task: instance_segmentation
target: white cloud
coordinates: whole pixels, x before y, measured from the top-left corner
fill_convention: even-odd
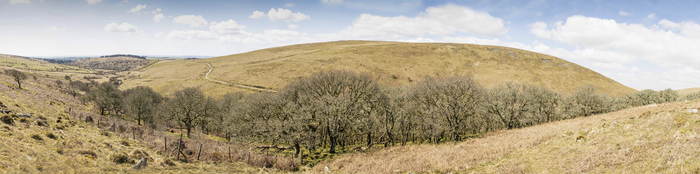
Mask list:
[[[49,31],[64,31],[65,29],[66,28],[55,27],[57,26],[52,26],[46,29]]]
[[[616,52],[621,55],[627,55],[644,59],[661,66],[666,67],[675,67],[692,66],[700,69],[700,54],[697,50],[700,45],[700,27],[697,23],[686,21],[678,23],[663,19],[658,24],[649,27],[639,24],[618,23],[614,20],[580,16],[571,16],[564,22],[557,22],[557,24],[549,29],[545,26],[535,23],[531,25],[531,32],[538,37],[559,41],[573,45],[582,46],[598,50],[602,50],[610,52]],[[628,56],[612,56],[613,59],[628,59]]]
[[[631,14],[629,14],[629,13],[622,10],[619,10],[618,14],[621,16],[631,16]]]
[[[28,4],[31,2],[28,0],[10,0],[9,3],[12,4],[19,4],[21,3]]]
[[[293,22],[297,22],[305,20],[310,20],[310,16],[299,12],[295,13],[294,14],[291,10],[280,8],[279,7],[276,11],[274,8],[271,8],[267,15],[271,21],[278,21]]]
[[[120,25],[114,22],[113,22],[109,24],[104,28],[104,31],[109,32],[123,32],[132,33],[137,31],[137,28],[134,26],[128,23],[123,23]]]
[[[362,14],[359,18],[355,19],[352,25],[341,31],[336,33],[330,33],[318,34],[320,37],[331,40],[356,39],[397,39],[403,37],[423,37],[426,35],[435,35],[448,36],[460,32],[492,37],[504,36],[509,31],[504,26],[503,20],[492,16],[485,12],[475,11],[465,7],[450,4],[444,6],[427,8],[425,12],[421,12],[418,16],[413,18],[404,16],[389,17],[367,14]]]
[[[650,13],[647,17],[647,19],[652,19],[656,18],[656,14],[654,13]]]
[[[227,35],[245,35],[250,34],[242,30],[246,28],[246,26],[244,25],[238,25],[236,21],[230,19],[230,20],[217,23],[216,22],[212,22],[210,26],[210,31],[216,34]]]
[[[164,15],[162,14],[156,14],[154,17],[154,21],[157,22],[158,22],[164,18]]]
[[[182,16],[178,16],[173,19],[173,22],[176,23],[189,25],[191,27],[202,27],[207,26],[207,22],[208,23],[201,15],[180,15]]]
[[[128,13],[134,13],[138,12],[143,9],[146,8],[147,4],[142,5],[138,4],[137,6],[129,10]]]
[[[166,37],[170,39],[180,39],[184,40],[195,39],[210,40],[214,40],[218,38],[217,35],[211,32],[207,31],[199,30],[194,30],[180,31],[174,30],[176,31],[171,31]]]
[[[322,3],[328,3],[337,4],[342,3],[345,1],[341,0],[321,0]]]
[[[162,11],[160,10],[162,9],[158,8],[157,9],[150,12],[152,14],[156,14]]]
[[[155,37],[160,38],[166,37],[165,36],[165,34],[161,32],[158,33],[157,34],[156,32]]]
[[[258,19],[266,17],[265,13],[260,11],[254,11],[253,14],[250,15],[249,18]]]
[[[93,5],[102,1],[103,0],[86,0],[87,3],[91,5]]]
[[[288,24],[288,27],[287,28],[291,30],[298,28],[300,28],[296,25],[292,24]]]
[[[296,5],[293,3],[288,3],[284,5],[287,7],[292,7]]]

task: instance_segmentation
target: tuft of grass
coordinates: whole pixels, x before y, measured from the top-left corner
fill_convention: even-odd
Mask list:
[[[121,144],[124,146],[130,146],[130,143],[126,140],[121,140],[120,143]]]
[[[110,133],[108,131],[104,130],[100,130],[99,133],[101,135],[108,137],[110,137]]]
[[[30,134],[30,137],[36,140],[43,140],[43,139],[40,135],[36,134],[32,134],[31,136]]]
[[[46,135],[46,137],[53,139],[57,139],[57,136],[55,135],[51,132],[48,132],[44,135]]]
[[[63,149],[62,148],[58,148],[54,151],[57,153],[61,155],[63,155],[65,153]]]
[[[23,123],[27,123],[30,121],[28,119],[24,118],[20,118],[19,122]]]
[[[90,150],[82,150],[78,151],[78,154],[85,155],[86,155],[92,158],[93,159],[94,159],[98,157],[96,153],[94,151]]]
[[[299,170],[299,168],[298,159],[292,158],[279,158],[281,159],[277,159],[277,161],[274,165],[275,168],[286,171],[295,171]]]
[[[0,121],[1,121],[6,124],[11,125],[15,124],[14,123],[14,121],[12,117],[7,115],[3,115],[5,116],[0,117]]]
[[[130,159],[128,155],[124,153],[115,153],[117,154],[113,154],[109,157],[111,161],[117,164],[122,164],[126,163],[133,164],[134,162],[134,160]]]

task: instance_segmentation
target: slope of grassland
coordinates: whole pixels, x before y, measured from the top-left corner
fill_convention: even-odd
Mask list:
[[[0,54],[0,66],[5,67],[9,67],[19,69],[38,71],[56,72],[69,73],[95,73],[91,70],[82,68],[76,66],[51,63],[38,59],[12,55]]]
[[[163,62],[140,71],[141,78],[125,82],[126,88],[138,85],[147,85],[162,91],[173,90],[191,86],[201,86],[208,94],[220,94],[230,91],[237,91],[242,89],[230,88],[205,80],[204,75],[209,69],[206,63],[210,63],[214,69],[209,76],[214,79],[236,84],[254,85],[277,90],[282,88],[289,82],[322,70],[333,69],[344,69],[370,73],[383,84],[394,85],[404,85],[421,80],[427,76],[441,76],[472,75],[483,85],[488,87],[509,82],[527,83],[545,87],[567,94],[584,85],[592,85],[598,87],[598,92],[618,96],[636,91],[587,68],[558,58],[542,54],[506,47],[464,44],[436,43],[411,43],[368,41],[339,41],[330,42],[294,45],[265,49],[246,53],[199,60],[183,60]]]
[[[325,166],[342,173],[388,173],[396,171],[436,172],[479,173],[696,173],[700,171],[700,114],[689,111],[700,107],[700,100],[687,102],[679,102],[638,107],[605,114],[561,121],[519,129],[499,131],[487,134],[482,137],[455,144],[394,146],[371,153],[347,155],[316,166],[315,171],[323,171]]]
[[[681,97],[686,96],[686,95],[700,92],[700,88],[685,88],[687,89],[683,89],[675,90],[680,96]]]
[[[184,138],[186,146],[182,146],[190,162],[176,161],[174,152],[177,135],[137,126],[131,121],[99,116],[93,113],[90,106],[82,105],[76,98],[60,93],[54,83],[56,79],[46,78],[39,74],[37,80],[28,79],[22,84],[23,90],[17,89],[15,84],[7,75],[0,75],[0,108],[12,110],[17,113],[6,114],[0,113],[1,120],[6,121],[11,118],[11,125],[0,121],[0,173],[163,173],[232,173],[268,171],[275,169],[261,169],[249,166],[241,162],[243,153],[247,152],[232,144],[208,139],[206,135],[195,133],[193,138]],[[141,171],[137,171],[131,167],[142,156],[149,160],[149,166]],[[223,156],[225,148],[233,146],[233,158]],[[201,161],[195,159],[198,155],[196,151],[199,144],[203,144],[205,148],[201,152]],[[115,162],[118,156],[124,157],[121,164]],[[163,149],[165,138],[168,142],[168,150]],[[85,122],[87,116],[95,121]],[[30,113],[31,117],[17,116]]]

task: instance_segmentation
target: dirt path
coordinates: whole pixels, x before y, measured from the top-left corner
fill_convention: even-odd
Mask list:
[[[227,85],[232,86],[234,86],[246,89],[255,90],[260,91],[277,93],[277,91],[268,89],[254,87],[243,85],[237,84],[233,84],[218,80],[212,79],[211,80],[208,76],[211,72],[213,69],[213,67],[208,63],[206,64],[209,66],[210,70],[206,73],[205,78],[211,81]]]

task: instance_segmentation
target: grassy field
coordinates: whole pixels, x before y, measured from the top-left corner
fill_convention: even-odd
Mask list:
[[[316,166],[315,171],[321,172],[326,165],[332,170],[344,173],[389,173],[397,171],[406,172],[412,171],[417,172],[444,173],[448,172],[463,173],[475,172],[480,173],[696,173],[700,171],[700,135],[700,114],[689,112],[689,109],[700,109],[700,100],[688,102],[679,102],[638,107],[605,114],[555,122],[521,129],[500,131],[486,134],[482,138],[472,139],[455,144],[395,146],[370,153],[347,155]]]
[[[472,75],[483,85],[488,87],[509,82],[527,83],[549,88],[564,94],[574,91],[584,85],[592,85],[598,88],[598,92],[618,96],[636,91],[598,73],[570,62],[551,56],[507,47],[461,44],[439,43],[414,43],[363,41],[340,41],[320,43],[305,44],[271,48],[245,53],[206,59],[166,61],[154,65],[135,73],[140,75],[139,79],[126,80],[124,88],[129,88],[141,85],[150,86],[161,92],[167,93],[190,86],[200,86],[207,94],[214,95],[243,90],[207,81],[203,76],[209,69],[205,63],[210,63],[214,69],[209,77],[231,83],[253,85],[279,90],[292,81],[319,71],[331,69],[346,69],[361,72],[368,72],[383,84],[394,85],[406,85],[419,81],[428,76],[439,76]]]
[[[0,66],[5,67],[9,67],[19,69],[29,70],[36,71],[59,72],[66,73],[76,73],[85,74],[94,73],[94,71],[88,69],[82,68],[75,66],[50,63],[42,60],[24,57],[10,55],[0,54]]]
[[[71,65],[92,68],[90,69],[95,69],[116,70],[121,71],[138,70],[144,67],[154,63],[159,60],[147,60],[130,57],[106,57],[104,58],[91,58],[81,59],[77,61],[70,63]]]

